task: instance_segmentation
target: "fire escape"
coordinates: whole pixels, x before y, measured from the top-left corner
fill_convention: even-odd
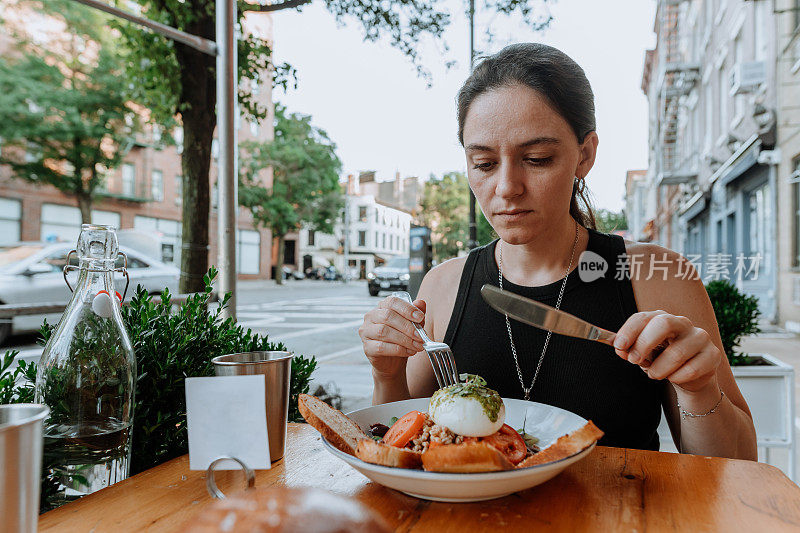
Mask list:
[[[699,78],[699,64],[686,62],[680,46],[679,17],[681,0],[663,0],[660,9],[659,47],[661,47],[660,61],[663,66],[663,73],[659,92],[660,152],[659,168],[657,179],[658,185],[673,185],[696,182],[698,171],[697,166],[696,147],[690,146],[687,139],[682,139],[679,133],[679,122],[684,100],[689,94]]]

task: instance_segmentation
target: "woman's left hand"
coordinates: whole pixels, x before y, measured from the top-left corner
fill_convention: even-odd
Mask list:
[[[617,355],[632,363],[640,365],[651,379],[667,379],[676,386],[688,392],[698,392],[713,382],[716,389],[716,370],[722,359],[722,352],[713,342],[709,334],[704,330],[695,326],[687,317],[673,315],[660,310],[632,314],[619,330],[613,343]],[[665,344],[665,349],[647,366],[652,357],[653,351]]]

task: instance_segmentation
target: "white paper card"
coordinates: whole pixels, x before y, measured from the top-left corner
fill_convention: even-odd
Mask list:
[[[206,470],[211,462],[223,456],[237,457],[252,469],[270,469],[265,402],[265,377],[261,375],[240,376],[196,377],[185,379],[190,470]],[[222,470],[237,470],[241,468],[236,462],[228,460],[220,463],[216,468]]]

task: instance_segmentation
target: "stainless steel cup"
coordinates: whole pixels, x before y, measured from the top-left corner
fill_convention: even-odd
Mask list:
[[[265,375],[265,401],[270,458],[273,463],[283,457],[285,445],[289,398],[292,352],[276,351],[263,351],[232,354],[219,356],[212,359],[217,376]]]
[[[40,484],[43,448],[43,422],[50,412],[48,406],[37,404],[0,405],[0,531],[12,533],[24,533],[37,532],[40,496]]]

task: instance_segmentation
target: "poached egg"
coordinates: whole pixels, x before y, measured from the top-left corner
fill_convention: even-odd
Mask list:
[[[436,424],[447,427],[456,434],[468,437],[483,437],[494,434],[503,426],[505,418],[505,407],[499,394],[495,391],[486,387],[486,382],[478,376],[468,375],[466,381],[440,389],[432,395],[429,406],[429,415]]]

